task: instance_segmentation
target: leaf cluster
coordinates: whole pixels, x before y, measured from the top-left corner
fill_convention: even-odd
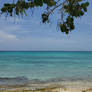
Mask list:
[[[76,27],[74,25],[74,21],[73,17],[69,16],[68,16],[66,20],[66,22],[64,22],[64,23],[59,25],[61,30],[61,32],[65,32],[66,34],[70,33],[68,32],[72,30]]]
[[[64,10],[67,16],[65,20],[63,23],[60,23],[59,27],[60,26],[61,32],[65,32],[67,34],[73,30],[74,30],[75,27],[75,25],[74,25],[74,20],[75,18],[83,16],[85,12],[87,12],[87,8],[89,4],[89,2],[82,2],[83,0],[67,0],[67,3],[64,5]],[[81,2],[81,3],[80,3]]]
[[[79,3],[83,1],[81,0],[68,0],[67,5],[64,6],[65,12],[66,12],[70,15],[75,17],[79,17],[84,15],[85,12],[87,12],[87,8],[89,4],[89,2]]]

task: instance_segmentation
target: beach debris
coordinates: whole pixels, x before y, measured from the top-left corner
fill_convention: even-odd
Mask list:
[[[82,92],[92,92],[92,88],[88,88],[90,89],[82,90]]]

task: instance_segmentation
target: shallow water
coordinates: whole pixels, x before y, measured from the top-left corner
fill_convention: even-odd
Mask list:
[[[84,80],[88,79],[92,79],[92,52],[0,52],[0,78],[6,78],[19,77],[23,76],[30,79],[37,79],[44,80],[56,78],[57,79],[72,79],[70,80],[79,79],[84,79]]]

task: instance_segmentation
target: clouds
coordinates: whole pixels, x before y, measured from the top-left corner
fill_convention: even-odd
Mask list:
[[[88,39],[86,40],[82,38],[75,37],[75,38],[73,37],[69,39],[64,38],[60,39],[61,38],[44,37],[40,38],[42,37],[38,37],[34,36],[36,37],[32,36],[34,37],[29,37],[16,40],[16,39],[9,40],[5,40],[1,42],[0,43],[0,50],[6,50],[11,51],[9,50],[14,51],[12,50],[17,51],[15,50],[24,51],[41,51],[39,50],[44,51],[76,51],[74,50],[80,51],[80,50],[82,51],[86,51],[84,50],[88,51],[92,50],[92,44],[90,44],[92,41],[90,38],[86,38]]]
[[[46,24],[42,24],[40,18],[39,10],[38,10],[36,15],[29,17],[31,16],[27,16],[22,19],[20,19],[16,18],[16,21],[15,24],[13,18],[10,18],[6,20],[3,18],[1,18],[0,23],[0,50],[21,50],[34,51],[38,51],[42,50],[42,51],[46,50],[49,51],[53,50],[60,51],[76,51],[74,50],[80,51],[78,50],[84,51],[88,51],[92,50],[92,22],[91,17],[88,17],[92,15],[91,9],[90,9],[87,15],[80,19],[76,22],[76,29],[68,35],[68,36],[63,33],[62,33],[59,31],[58,33],[56,29],[56,25],[57,24],[53,23],[50,25]]]
[[[0,31],[0,40],[12,40],[16,39],[16,35],[9,34],[4,32]]]

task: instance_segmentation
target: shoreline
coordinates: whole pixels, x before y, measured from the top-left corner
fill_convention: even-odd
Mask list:
[[[3,86],[0,86],[0,92],[92,92],[92,82],[88,81],[84,80],[86,81],[82,81],[81,80],[77,81],[67,81],[53,82],[46,82],[48,83],[44,82],[38,83],[32,83],[30,80],[28,84],[22,85],[18,86],[20,85]]]

